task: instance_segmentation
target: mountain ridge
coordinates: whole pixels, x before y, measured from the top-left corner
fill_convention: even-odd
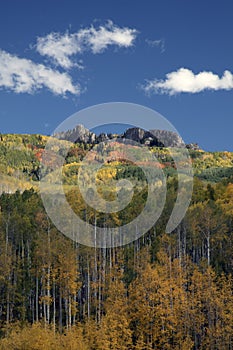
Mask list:
[[[75,128],[62,132],[59,132],[53,135],[55,137],[61,140],[65,140],[70,141],[76,143],[83,143],[94,144],[110,140],[114,138],[127,139],[149,146],[162,147],[169,147],[186,148],[195,150],[199,150],[200,148],[197,143],[185,144],[181,137],[175,132],[167,130],[154,129],[147,131],[141,128],[137,127],[127,128],[124,133],[119,134],[115,133],[104,133],[96,134],[83,126],[82,124],[78,124]]]

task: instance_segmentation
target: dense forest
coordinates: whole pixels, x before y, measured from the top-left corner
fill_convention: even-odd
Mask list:
[[[176,349],[182,350],[211,349],[233,350],[233,154],[229,152],[210,153],[199,150],[190,150],[195,175],[192,199],[184,219],[172,233],[166,234],[165,228],[176,199],[177,191],[176,170],[168,149],[152,147],[151,151],[155,153],[167,178],[167,195],[165,207],[159,221],[144,236],[126,246],[113,248],[91,248],[70,240],[57,230],[46,213],[38,189],[38,183],[40,179],[40,161],[48,138],[40,135],[0,135],[1,182],[0,215],[0,349],[34,349],[123,350]],[[80,216],[89,222],[105,227],[111,222],[117,225],[134,217],[141,209],[141,204],[145,196],[146,187],[138,188],[134,202],[135,207],[129,206],[126,213],[108,215],[101,213],[94,214],[82,200],[74,187],[80,164],[90,145],[74,144],[66,156],[63,173],[67,199]],[[114,161],[100,172],[99,181],[104,189],[108,188],[108,182],[113,178],[135,178],[143,183],[143,174],[131,164]]]

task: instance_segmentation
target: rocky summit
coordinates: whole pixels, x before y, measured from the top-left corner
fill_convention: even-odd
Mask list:
[[[175,132],[166,130],[162,130],[156,129],[147,131],[141,128],[135,127],[129,128],[122,134],[111,134],[101,133],[97,135],[86,128],[82,125],[77,125],[74,129],[54,134],[55,137],[63,140],[67,140],[76,143],[97,144],[114,138],[127,139],[144,144],[148,146],[165,147],[172,147],[181,148],[186,146],[187,148],[192,149],[192,146],[195,145],[195,150],[199,148],[197,144],[194,144],[185,145],[185,144],[181,137]]]

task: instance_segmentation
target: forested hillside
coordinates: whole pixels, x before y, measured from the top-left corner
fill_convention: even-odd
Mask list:
[[[39,166],[47,142],[49,138],[48,136],[38,135],[0,134],[0,175],[1,177],[0,192],[9,192],[17,189],[21,190],[33,188],[37,188],[40,175]],[[233,175],[233,153],[225,151],[223,152],[206,152],[202,150],[189,149],[189,152],[192,159],[194,171],[199,178],[212,182],[217,182],[224,178],[228,178]],[[90,143],[81,142],[79,143],[70,143],[70,149],[66,156],[64,167],[64,174],[67,175],[67,181],[71,182],[72,175],[76,170],[86,153],[94,145]],[[149,148],[156,156],[167,174],[174,175],[174,163],[172,158],[168,149],[163,147],[150,146]],[[61,144],[65,141],[60,140],[57,145]],[[106,152],[112,152],[109,148]]]
[[[165,233],[166,224],[175,202],[177,193],[177,179],[175,165],[167,148],[151,146],[167,178],[167,195],[165,208],[158,222],[141,238],[125,246],[116,248],[90,248],[70,240],[56,229],[46,213],[38,189],[41,172],[40,161],[44,152],[47,137],[39,135],[0,135],[0,171],[1,175],[0,218],[0,349],[41,349],[108,350],[190,349],[233,350],[233,154],[229,152],[210,153],[199,150],[190,150],[195,175],[192,199],[185,217],[175,231],[170,234]],[[67,199],[76,212],[88,222],[106,227],[112,223],[119,225],[126,220],[131,220],[139,212],[146,193],[146,185],[139,188],[133,206],[129,206],[126,212],[107,214],[99,212],[95,215],[81,198],[75,186],[80,163],[92,144],[84,143],[72,144],[63,167],[63,179]],[[111,156],[112,160],[100,173],[97,179],[109,197],[108,183],[111,179],[134,178],[144,185],[143,174],[132,164],[118,160],[112,148],[102,150]]]

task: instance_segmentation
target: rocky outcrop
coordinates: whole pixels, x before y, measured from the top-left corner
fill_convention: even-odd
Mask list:
[[[134,141],[137,142],[143,143],[144,140],[146,136],[146,131],[140,128],[134,127],[135,128],[131,128],[127,129],[123,135],[123,138],[129,139]]]
[[[76,143],[95,143],[96,139],[96,135],[92,132],[80,124],[81,125],[77,125],[74,129],[63,132],[60,132],[54,135],[56,138],[69,141]]]
[[[176,132],[164,130],[159,130],[157,129],[146,131],[142,128],[134,127],[128,129],[121,135],[113,135],[118,137],[124,139],[128,139],[148,146],[165,147],[174,147],[178,148],[185,147],[184,143],[182,139]],[[113,138],[112,134],[100,133],[102,134],[97,135],[86,128],[82,125],[77,125],[73,130],[69,130],[65,132],[61,132],[55,135],[54,136],[60,139],[67,140],[76,143],[87,143],[91,144],[100,143],[108,140]],[[190,149],[199,149],[199,146],[196,144],[190,144],[185,146]]]
[[[198,144],[196,143],[189,143],[191,144],[187,144],[186,147],[187,149],[194,150],[200,150],[200,148]]]
[[[181,137],[176,133],[171,131],[163,130],[159,130],[155,129],[155,130],[146,131],[140,128],[133,128],[127,129],[123,136],[124,138],[128,139],[145,144],[149,146],[166,147],[183,147],[185,146],[183,141]]]
[[[185,145],[182,139],[177,133],[172,131],[162,130],[154,129],[156,130],[150,130],[150,134],[152,134],[154,138],[154,141],[157,140],[157,146],[159,146],[159,144],[162,144],[162,147],[176,147],[178,148],[185,147]]]
[[[103,142],[109,140],[109,136],[105,133],[102,133],[97,136],[96,137],[96,142],[98,143]]]

